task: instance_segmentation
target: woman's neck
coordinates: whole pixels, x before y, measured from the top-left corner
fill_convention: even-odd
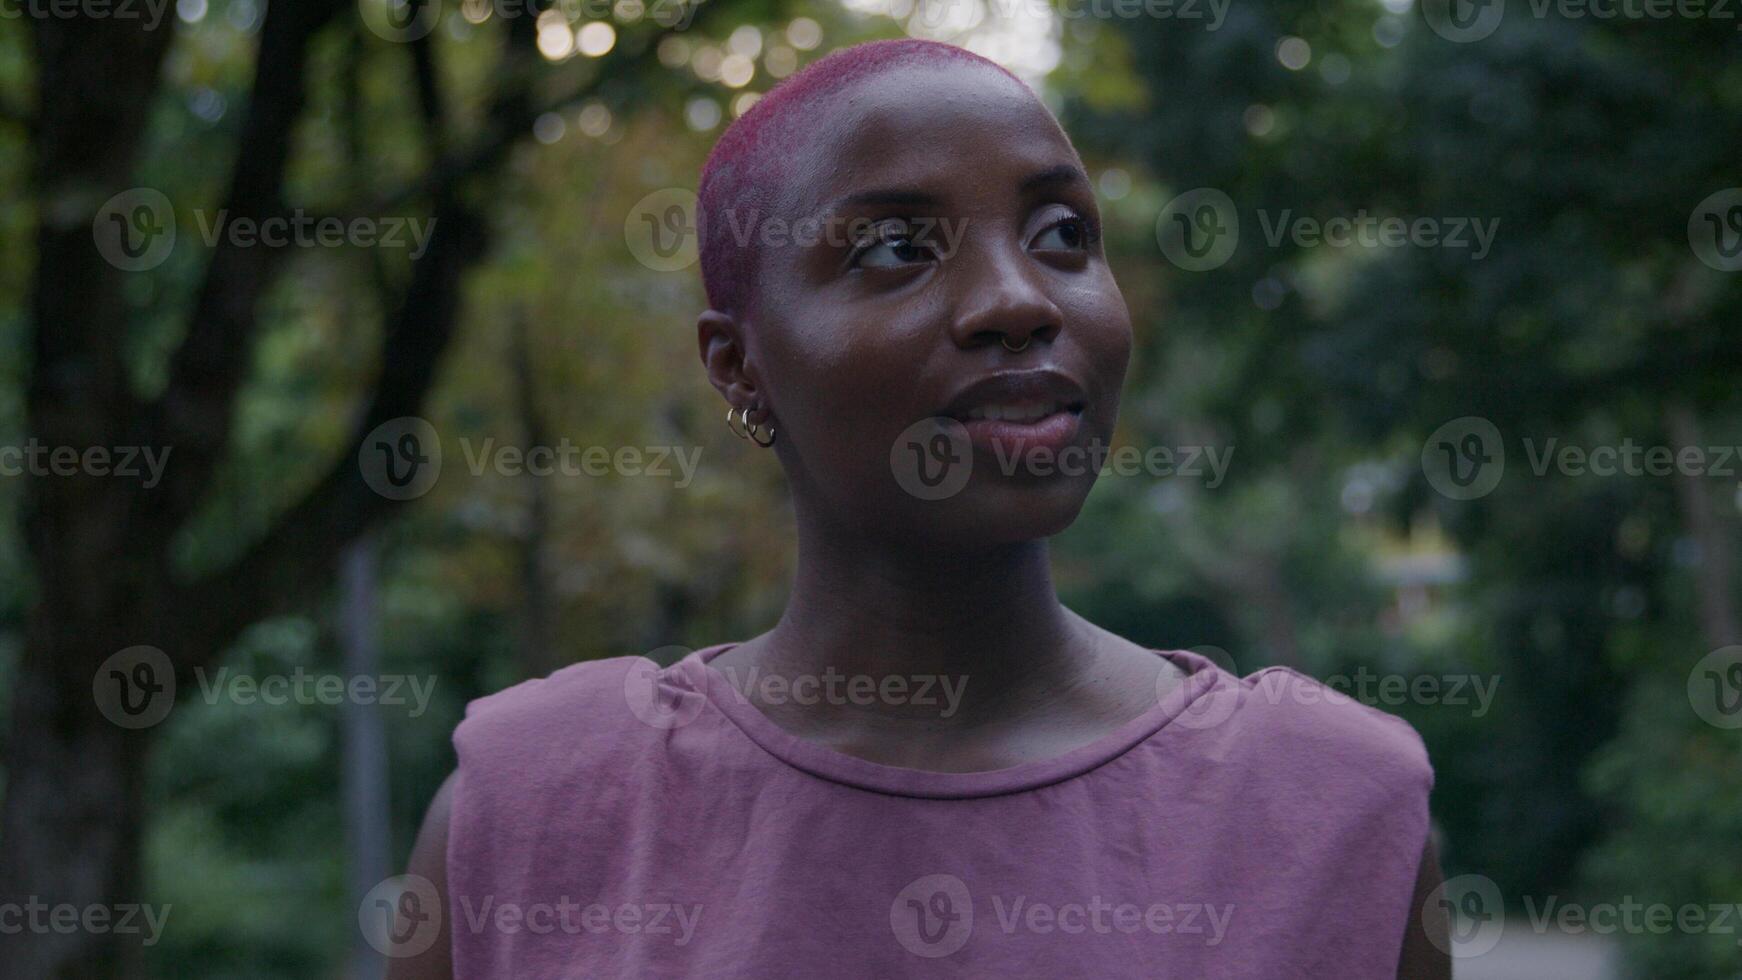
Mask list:
[[[959,554],[901,550],[842,535],[801,534],[793,589],[782,620],[745,652],[761,672],[789,677],[837,676],[865,683],[923,684],[925,678],[953,681],[962,695],[957,724],[1004,717],[1039,698],[1053,697],[1074,687],[1094,660],[1095,631],[1059,603],[1052,583],[1046,544],[1042,539]],[[867,714],[936,716],[936,709],[874,699],[864,706]]]

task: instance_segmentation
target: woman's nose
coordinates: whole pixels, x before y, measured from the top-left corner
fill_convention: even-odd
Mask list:
[[[1033,340],[1052,341],[1062,330],[1062,313],[1038,280],[1043,270],[1018,246],[972,255],[966,249],[958,255],[954,271],[963,278],[956,285],[958,297],[951,332],[955,343],[963,349],[1000,344],[1011,350],[1024,350]]]

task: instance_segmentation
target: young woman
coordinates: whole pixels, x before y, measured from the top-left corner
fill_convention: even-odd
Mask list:
[[[1081,460],[1111,439],[1132,340],[1128,311],[1102,252],[1093,188],[1071,143],[1033,92],[993,63],[944,44],[897,40],[854,47],[820,60],[770,92],[722,136],[701,177],[702,266],[710,308],[698,318],[699,353],[737,431],[772,449],[788,476],[797,528],[798,565],[785,615],[763,635],[694,652],[665,670],[631,657],[583,663],[475,702],[455,734],[459,767],[429,808],[393,933],[395,978],[1143,977],[1356,978],[1450,976],[1433,924],[1438,871],[1428,839],[1429,760],[1412,728],[1279,667],[1238,679],[1193,653],[1150,651],[1083,620],[1055,598],[1045,541],[1073,522],[1096,476]]]

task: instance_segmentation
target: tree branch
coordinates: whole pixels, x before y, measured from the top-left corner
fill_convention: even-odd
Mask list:
[[[167,387],[149,416],[156,443],[175,447],[176,461],[149,502],[157,512],[154,524],[165,537],[174,533],[193,509],[228,447],[235,398],[251,364],[258,301],[274,275],[283,251],[262,243],[247,246],[221,238],[213,249],[186,336],[172,358]],[[255,77],[230,185],[223,207],[230,220],[267,218],[282,211],[282,186],[295,123],[305,102],[304,78],[309,45],[314,36],[345,6],[340,0],[302,0],[269,5],[261,35]]]

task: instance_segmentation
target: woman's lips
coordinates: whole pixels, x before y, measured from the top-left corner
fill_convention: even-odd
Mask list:
[[[1081,407],[1064,407],[1038,418],[1021,420],[984,418],[970,418],[962,421],[970,443],[977,450],[992,453],[1001,462],[1026,460],[1036,450],[1046,450],[1054,455],[1075,442],[1081,425]]]

